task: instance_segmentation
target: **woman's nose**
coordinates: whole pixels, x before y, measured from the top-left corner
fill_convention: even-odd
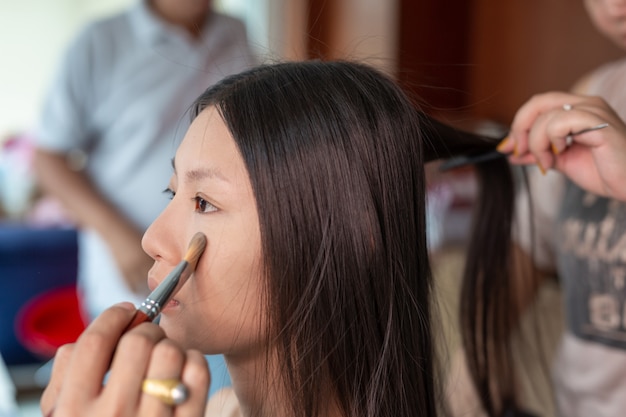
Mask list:
[[[607,12],[612,18],[621,20],[626,18],[626,0],[606,0],[606,8]]]
[[[183,232],[176,233],[176,223],[173,217],[173,205],[172,201],[153,222],[144,233],[142,240],[142,247],[147,254],[155,260],[159,260],[163,259],[167,260],[171,258],[173,263],[180,261],[180,253],[178,242],[178,235],[183,234]]]

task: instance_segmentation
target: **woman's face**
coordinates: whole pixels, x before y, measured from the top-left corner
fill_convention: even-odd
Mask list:
[[[171,202],[145,233],[142,243],[144,250],[156,261],[149,274],[148,283],[151,289],[155,288],[185,255],[192,236],[197,232],[203,232],[207,238],[207,246],[198,263],[196,271],[162,311],[160,324],[171,338],[188,348],[196,348],[205,353],[248,354],[258,351],[263,333],[260,326],[262,315],[260,304],[261,284],[261,257],[259,224],[255,200],[244,163],[232,136],[216,109],[210,106],[195,119],[177,151],[174,161],[174,171],[168,187],[173,197]]]
[[[593,23],[600,32],[611,40],[622,49],[626,50],[626,0],[585,0],[585,5]]]

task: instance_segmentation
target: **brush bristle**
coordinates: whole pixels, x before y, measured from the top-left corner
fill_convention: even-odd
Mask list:
[[[199,232],[195,234],[190,242],[189,247],[184,259],[187,262],[191,265],[192,269],[195,269],[198,260],[202,254],[206,247],[207,243],[206,237],[203,233]]]

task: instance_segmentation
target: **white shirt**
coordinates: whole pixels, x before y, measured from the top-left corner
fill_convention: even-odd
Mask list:
[[[89,24],[70,45],[62,61],[45,102],[36,137],[40,148],[58,152],[80,149],[88,154],[86,171],[99,191],[140,228],[145,229],[159,214],[168,202],[162,192],[167,186],[171,172],[171,159],[190,122],[189,106],[205,89],[225,76],[247,68],[255,63],[247,42],[245,26],[236,19],[215,13],[210,14],[200,41],[193,40],[184,30],[159,20],[142,0],[128,11]],[[139,303],[144,297],[133,294],[125,285],[105,244],[92,230],[81,230],[79,237],[79,283],[92,316],[122,299]]]

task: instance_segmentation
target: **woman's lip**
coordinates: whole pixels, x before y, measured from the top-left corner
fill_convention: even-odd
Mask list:
[[[167,310],[175,308],[179,306],[180,304],[180,302],[179,301],[175,299],[171,299],[163,308],[161,311],[163,314],[163,312],[167,312]]]
[[[151,292],[155,290],[162,281],[158,279],[153,276],[149,275],[147,281],[148,286]],[[171,298],[163,307],[161,311],[172,308],[179,307],[180,303],[177,299],[173,298]]]
[[[149,276],[147,282],[150,291],[154,291],[155,288],[159,285],[160,281],[159,281],[155,278],[151,276]]]

